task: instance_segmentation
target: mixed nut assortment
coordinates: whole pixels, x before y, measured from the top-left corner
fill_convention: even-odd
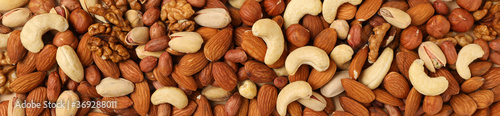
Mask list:
[[[500,116],[500,38],[500,5],[498,0],[0,0],[0,99],[0,115],[5,116],[75,116],[139,115],[160,116],[180,115],[213,116],[254,116],[263,115],[298,116],[305,115],[324,116],[328,115],[339,116],[374,116],[453,115]]]

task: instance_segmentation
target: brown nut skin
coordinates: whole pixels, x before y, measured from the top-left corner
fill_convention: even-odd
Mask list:
[[[246,25],[250,26],[254,24],[255,22],[263,17],[262,9],[260,4],[259,3],[259,2],[252,0],[247,0],[249,1],[245,1],[243,5],[241,6],[240,11],[240,15],[243,23]]]
[[[284,87],[288,84],[288,78],[286,77],[276,77],[274,80],[274,84],[277,88],[282,89]]]
[[[154,52],[159,51],[163,51],[169,47],[168,43],[170,40],[171,39],[167,36],[161,36],[163,37],[159,37],[156,39],[150,40],[145,46],[145,51]]]
[[[153,70],[156,66],[158,62],[158,58],[152,56],[148,56],[144,58],[143,58],[140,63],[140,65],[139,63],[141,71],[145,72],[149,72],[153,71]]]
[[[478,44],[483,49],[484,53],[484,55],[479,59],[482,60],[488,60],[489,55],[490,53],[490,49],[487,42],[485,40],[481,39],[475,39],[473,43],[476,44]]]
[[[451,30],[455,31],[456,32],[465,32],[471,29],[474,23],[474,19],[472,15],[467,11],[461,8],[457,8],[453,10],[452,10],[449,16],[448,15],[448,19],[450,22],[451,26]]]
[[[155,7],[148,9],[143,15],[143,23],[148,26],[151,26],[152,25],[159,20],[160,16],[160,9],[159,9]]]
[[[498,65],[500,65],[500,52],[499,52],[493,51],[495,52],[491,52],[489,57],[492,62]]]
[[[500,39],[496,39],[492,41],[489,43],[489,45],[490,49],[496,51],[500,51]]]
[[[407,49],[410,50],[412,50],[418,47],[422,41],[423,36],[421,31],[415,26],[410,26],[402,31],[400,41],[402,46]]]
[[[381,7],[391,7],[399,9],[403,11],[405,11],[409,9],[409,6],[407,2],[405,1],[396,0],[392,1],[388,1],[384,3]]]
[[[377,15],[375,16],[374,16],[368,20],[370,25],[373,27],[376,27],[382,25],[383,23],[387,23],[385,19],[383,19],[383,17]]]
[[[478,10],[481,5],[483,0],[456,0],[456,1],[459,7],[460,6],[462,8],[463,8],[468,11],[474,11]]]
[[[426,25],[426,29],[427,33],[435,38],[442,38],[449,32],[450,28],[450,22],[442,15],[436,15],[429,19]]]
[[[238,63],[242,63],[246,61],[247,61],[248,57],[245,51],[241,49],[231,49],[233,50],[228,50],[224,56],[224,60],[225,59],[231,62]]]
[[[143,4],[143,8],[146,8],[143,10],[148,10],[149,8],[158,7],[159,7],[162,1],[163,0],[147,0],[147,2]]]
[[[79,1],[77,0],[61,0],[60,3],[60,4],[64,6],[70,11],[72,11],[76,9],[81,9],[81,6]]]
[[[191,6],[200,8],[204,6],[205,6],[206,2],[206,0],[187,0],[187,1]]]
[[[92,65],[86,68],[85,69],[85,78],[89,83],[91,85],[95,86],[99,84],[101,79],[101,74],[99,70],[95,65]]]
[[[448,41],[446,41],[444,42],[439,45],[444,54],[445,54],[446,58],[448,64],[455,64],[458,56],[456,51],[455,46],[452,42]]]
[[[65,45],[69,45],[70,46],[74,49],[76,49],[77,48],[79,43],[79,39],[69,30],[63,32],[59,32],[54,36],[53,43],[54,45],[58,47]]]
[[[49,13],[50,10],[56,5],[55,0],[30,0],[29,4],[28,6],[31,11],[36,15],[40,14]]]
[[[281,0],[264,0],[263,3],[264,8],[268,15],[273,16],[279,15],[280,14],[284,12],[285,8],[285,3]]]
[[[75,29],[78,34],[85,34],[83,33],[87,32],[88,28],[92,23],[93,25],[93,20],[91,16],[85,11],[81,9],[77,9],[73,11],[72,11],[69,18],[70,18],[69,20],[71,24]]]
[[[436,13],[440,14],[441,15],[447,15],[449,13],[449,9],[447,5],[447,4],[440,0],[436,0],[433,5],[433,6],[436,11]]]
[[[289,42],[293,45],[297,47],[301,47],[306,45],[309,41],[310,37],[310,33],[308,29],[299,24],[293,24],[289,26],[290,27],[286,29],[286,37],[288,41]]]
[[[157,39],[159,37],[168,35],[167,34],[166,28],[165,25],[161,22],[155,22],[150,28],[150,30],[149,28],[150,34],[149,32],[151,40]]]

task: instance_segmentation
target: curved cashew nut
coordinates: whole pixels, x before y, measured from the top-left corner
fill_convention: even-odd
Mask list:
[[[354,51],[349,45],[345,44],[342,44],[335,47],[330,54],[330,58],[338,65],[336,66],[341,66],[350,61],[351,60],[354,53]]]
[[[394,54],[392,49],[388,47],[388,48],[385,49],[375,63],[368,68],[362,71],[362,72],[359,78],[361,83],[362,83],[368,86],[368,88],[373,89],[377,88],[381,83],[388,72],[391,66],[393,59]]]
[[[241,96],[248,99],[253,99],[257,94],[257,88],[255,84],[255,83],[250,80],[245,80],[241,82],[238,85],[238,90]]]
[[[471,72],[469,66],[469,64],[473,62],[475,59],[480,58],[484,55],[484,51],[483,50],[479,45],[475,44],[469,44],[465,46],[459,51],[457,58],[456,67],[456,69],[458,73],[462,78],[466,80],[470,78],[471,76]]]
[[[423,42],[420,46],[418,50],[419,57],[423,60],[426,67],[429,71],[434,72],[435,72],[435,69],[438,69],[442,67],[446,66],[447,61],[445,56],[443,52],[435,43],[428,41],[427,42]]]
[[[44,44],[42,40],[42,35],[48,31],[51,30],[58,30],[56,31],[62,32],[67,30],[69,26],[68,22],[65,18],[58,14],[46,13],[47,14],[42,14],[35,16],[26,23],[21,32],[20,37],[21,42],[24,47],[29,51],[34,53],[38,53],[44,46]]]
[[[447,90],[448,86],[448,81],[445,77],[441,76],[432,78],[427,75],[424,71],[424,61],[420,59],[416,59],[418,60],[413,61],[409,69],[409,78],[412,84],[418,92],[422,93],[423,95],[432,96],[438,95],[442,93]]]
[[[325,0],[323,4],[322,11],[323,17],[327,23],[332,23],[336,17],[338,8],[343,4],[345,3],[349,3],[353,5],[358,5],[363,1],[361,0]]]
[[[281,56],[284,50],[284,37],[280,26],[274,21],[270,19],[261,19],[257,21],[256,21],[253,26],[252,28],[252,32],[254,36],[260,37],[263,39],[267,46],[267,48],[264,60],[265,64],[270,65],[275,63]]]
[[[201,35],[196,32],[178,32],[171,35],[170,36],[171,39],[168,44],[169,44],[170,48],[171,48],[176,51],[184,53],[194,53],[198,51],[203,43],[203,39],[202,39]]]
[[[285,61],[285,66],[287,71],[289,75],[294,75],[298,69],[302,64],[307,64],[311,66],[316,70],[321,72],[326,70],[329,66],[330,61],[328,56],[325,51],[317,47],[313,46],[305,46],[296,49],[289,54]]]
[[[287,111],[287,107],[290,103],[299,99],[309,99],[312,94],[312,89],[308,82],[302,81],[296,81],[287,85],[282,89],[278,95],[276,109],[278,113],[282,116],[285,116]]]
[[[3,12],[11,10],[15,8],[17,8],[23,6],[29,2],[31,0],[0,0],[0,12]]]
[[[334,28],[336,30],[338,38],[343,40],[347,39],[348,34],[350,27],[350,26],[346,20],[342,20],[338,19],[338,20],[333,21],[333,23],[331,23],[330,28]]]
[[[335,74],[331,80],[331,81],[324,85],[320,90],[321,94],[326,97],[334,97],[338,95],[344,91],[344,89],[342,85],[341,84],[341,79],[346,78],[350,78],[349,75],[348,71],[342,71],[335,73]]]
[[[77,54],[76,53],[73,49],[73,48],[67,45],[65,45],[58,48],[56,54],[56,59],[58,64],[62,70],[68,77],[76,82],[80,82],[83,80],[84,76],[84,71],[83,66],[80,61]]]
[[[315,111],[320,111],[324,110],[325,106],[326,108],[327,103],[324,97],[319,94],[315,92],[312,92],[312,93],[311,97],[306,99],[307,98],[302,98],[298,100],[298,102],[306,107],[311,109]]]
[[[308,14],[313,15],[319,15],[317,14],[321,13],[321,8],[322,4],[320,0],[294,0],[290,2],[289,2],[284,12],[284,16],[283,14],[284,19],[285,29],[289,27],[289,26],[293,24],[297,24],[304,15]],[[335,1],[337,0],[333,0]]]
[[[151,96],[151,102],[155,105],[163,104],[164,103],[168,103],[175,107],[179,109],[182,109],[188,105],[188,101],[187,97],[184,92],[180,89],[175,87],[162,87],[164,88],[157,89]]]

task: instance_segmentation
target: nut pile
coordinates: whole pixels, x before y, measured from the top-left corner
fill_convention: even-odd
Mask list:
[[[178,116],[194,115],[199,116],[260,116],[299,116],[303,115],[320,116],[367,116],[460,115],[495,116],[500,115],[500,47],[500,5],[498,0],[0,0],[0,98],[0,115],[56,116],[104,116],[111,115],[134,116]],[[66,106],[47,106],[47,102],[55,104],[69,104]]]

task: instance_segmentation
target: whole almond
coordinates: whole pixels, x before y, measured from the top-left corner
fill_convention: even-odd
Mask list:
[[[477,1],[479,0],[457,0],[457,2],[458,6],[459,6],[467,10],[468,11],[474,11],[478,10],[481,6],[482,2],[481,0]]]
[[[247,74],[246,74],[248,78],[254,82],[259,83],[272,82],[276,76],[277,76],[275,72],[264,64],[256,61],[251,60],[246,62],[244,67]]]
[[[90,97],[95,98],[101,98],[102,96],[97,93],[96,86],[93,86],[88,83],[89,82],[83,81],[78,85],[77,90],[81,95]]]
[[[491,89],[491,90],[494,94],[494,102],[500,101],[500,86],[498,86],[496,87]]]
[[[409,14],[411,18],[411,25],[416,26],[423,24],[429,19],[433,16],[435,10],[434,10],[433,6],[429,3],[422,3],[412,7],[412,5],[410,2],[410,9],[409,9],[405,12]],[[424,0],[426,1],[428,0]]]
[[[137,83],[142,82],[144,78],[143,74],[139,68],[139,66],[133,61],[129,59],[130,60],[126,60],[119,63],[119,68],[121,73],[124,78],[130,80],[132,82]]]
[[[249,105],[249,109],[253,109],[254,110],[249,110],[248,115],[251,116],[261,116],[260,111],[258,107],[257,99],[255,98],[253,99],[251,99]],[[300,108],[300,104],[297,102],[296,102],[299,106]],[[302,112],[302,110],[299,111]],[[301,112],[300,114],[302,114]]]
[[[94,65],[90,65],[89,67],[85,68],[85,79],[90,83],[88,84],[94,85],[94,86],[99,84],[101,79],[101,74],[98,68]]]
[[[169,104],[161,104],[159,105],[158,106],[158,116],[167,116],[172,114],[172,106]]]
[[[61,92],[61,87],[62,87],[59,76],[57,72],[53,72],[49,74],[46,84],[47,88],[47,97],[48,101],[55,103],[58,97]]]
[[[195,74],[202,70],[202,69],[206,67],[206,65],[210,62],[203,56],[205,56],[204,52],[200,51],[197,51],[199,52],[187,54],[183,56],[180,60],[178,64],[179,65],[179,69],[178,69],[181,73],[182,74],[186,76],[190,76]]]
[[[163,86],[177,86],[177,84],[173,78],[173,76],[174,74],[167,76],[165,76],[162,74],[161,73],[158,69],[154,69],[153,71],[153,75],[154,77],[157,81],[158,82]]]
[[[345,20],[349,20],[354,18],[356,14],[357,11],[357,7],[356,6],[349,3],[345,3],[341,5],[337,10],[337,16],[336,14],[337,19]]]
[[[172,77],[173,79],[179,86],[180,87],[187,89],[187,90],[196,91],[197,87],[196,82],[192,76],[186,76],[180,73],[178,66],[175,66],[175,68],[172,74]]]
[[[22,60],[27,52],[27,51],[23,46],[20,40],[20,34],[21,30],[15,30],[13,31],[12,31],[7,41],[7,52],[9,53],[8,56],[12,63],[17,63]]]
[[[430,114],[431,115],[439,113],[439,110],[440,112],[443,105],[443,101],[442,97],[438,95],[439,96],[425,96],[423,103],[423,109],[426,114]]]
[[[406,79],[409,79],[409,73],[408,73],[410,65],[411,65],[414,60],[419,59],[418,53],[417,55],[416,52],[410,51],[405,51],[401,50],[403,51],[397,53],[396,56],[396,62],[399,70],[402,75],[406,77]]]
[[[228,51],[227,51],[225,55],[224,54],[224,59],[225,59],[232,62],[238,63],[242,63],[246,61],[247,61],[248,58],[247,55],[244,50],[240,49],[233,49]]]
[[[430,1],[428,0],[407,0],[409,7],[414,7],[418,5],[419,4],[426,3],[430,3]]]
[[[197,104],[193,101],[189,101],[188,105],[184,108],[183,109],[179,109],[175,107],[172,108],[172,115],[175,116],[187,116],[192,115],[195,111],[197,107]]]
[[[159,59],[158,60],[158,64],[157,69],[160,73],[161,74],[164,76],[168,76],[172,73],[173,67],[172,59],[171,55],[167,52],[165,52],[161,54]]]
[[[91,107],[81,107],[83,108],[79,108],[76,115],[78,116],[87,115],[88,113],[91,109]],[[85,103],[90,102],[88,103],[92,102],[91,98],[87,96],[80,96],[80,103]],[[43,113],[46,111],[42,112]],[[50,116],[50,113],[49,114]]]
[[[230,66],[223,62],[214,62],[212,68],[212,74],[215,81],[216,82],[217,82],[220,87],[227,91],[231,91],[232,90],[236,87],[237,83],[237,77],[235,71],[232,70]]]
[[[368,54],[368,47],[366,46],[364,47],[358,51],[354,57],[351,61],[351,63],[349,67],[349,77],[356,80],[359,76],[361,73],[361,69],[362,71],[363,66],[366,61]]]
[[[350,113],[343,111],[336,111],[332,113],[332,116],[355,116]]]
[[[234,27],[238,27],[240,24],[241,26],[242,20],[240,13],[240,9],[234,8],[235,7],[230,7],[229,10],[229,14],[231,18],[231,25]]]
[[[494,101],[494,93],[490,90],[478,90],[478,91],[468,94],[475,102],[477,104],[477,108],[480,109],[488,108]]]
[[[258,92],[257,99],[257,103],[259,112],[263,115],[269,115],[274,111],[276,107],[276,103],[278,95],[278,92],[274,85],[266,84],[262,86],[261,87]],[[256,110],[255,108],[254,110]]]
[[[26,97],[26,101],[30,101],[28,103],[42,104],[43,102],[47,100],[47,88],[43,87],[39,87],[35,89],[29,93],[27,99]],[[37,107],[33,106],[30,108],[26,108],[26,115],[29,116],[35,116],[39,115],[43,112],[44,108],[41,106]]]
[[[204,42],[207,42],[209,40],[219,32],[219,29],[212,28],[208,27],[201,27],[197,29],[196,32],[201,35]],[[236,29],[236,33],[235,31],[236,38],[238,38],[237,33],[238,35],[238,29],[242,29],[245,27],[239,27],[237,28]],[[252,29],[248,27],[247,27],[245,28],[249,28],[250,31]],[[236,43],[238,43],[237,41]]]
[[[356,20],[361,21],[366,21],[372,17],[372,16],[376,14],[378,10],[381,6],[383,2],[383,0],[365,0],[358,9],[358,11],[356,13]]]
[[[90,66],[92,64],[93,60],[92,56],[93,56],[91,51],[86,47],[88,46],[87,42],[90,38],[91,36],[87,33],[85,33],[80,40],[80,41],[76,50],[76,52],[83,66]]]
[[[256,60],[259,61],[263,62],[265,54],[266,54],[267,46],[264,41],[260,38],[253,35],[252,32],[253,31],[246,31],[241,35],[242,41],[241,45],[243,49],[243,50],[250,56]]]
[[[319,33],[314,40],[314,41],[313,45],[324,50],[327,53],[332,53],[330,52],[334,49],[337,39],[337,34],[335,30],[336,29],[331,28],[327,28]]]
[[[477,44],[483,49],[484,53],[484,55],[479,59],[482,60],[487,60],[489,56],[490,52],[490,47],[489,49],[488,44],[485,40],[481,39],[477,39],[472,43]]]
[[[99,68],[105,78],[106,77],[119,78],[120,74],[120,71],[118,65],[110,60],[105,60],[95,54],[92,55],[95,63],[98,68]]]
[[[36,60],[37,53],[28,52],[24,59],[18,62],[17,66],[16,67],[16,75],[19,76],[23,75],[24,74],[30,73],[36,70]]]
[[[219,104],[215,106],[213,110],[215,116],[227,116],[227,114],[224,109],[224,105],[220,104]]]
[[[500,68],[498,67],[494,67],[496,68],[491,68],[484,76],[483,74],[484,81],[485,79],[483,86],[482,85],[481,89],[490,89],[499,85],[500,85]]]
[[[325,112],[321,111],[315,111],[311,109],[306,107],[303,112],[303,115],[306,116],[328,116]]]
[[[462,94],[455,95],[451,98],[450,102],[449,102],[455,113],[461,115],[471,115],[476,111],[477,107],[477,105],[475,101],[469,96],[465,94],[461,93]]]
[[[224,8],[222,9],[228,10],[228,9],[224,4],[224,3],[219,0],[206,0],[206,4],[204,8]]]
[[[209,102],[206,98],[206,97],[202,95],[198,95],[195,100],[198,105],[197,109],[194,113],[193,115],[196,116],[211,116],[213,115],[212,110],[210,106]]]
[[[491,68],[492,64],[491,62],[483,61],[481,62],[474,62],[469,65],[469,68],[471,72],[472,77],[473,76],[481,76],[485,74],[486,74],[487,71]]]
[[[302,20],[303,20],[302,23],[303,26],[310,31],[310,38],[316,38],[316,37],[321,31],[325,29],[323,26],[323,21],[322,23],[321,17],[317,16],[309,15],[305,15]]]
[[[381,7],[391,7],[399,9],[403,11],[405,11],[409,9],[409,6],[407,2],[405,1],[388,1],[384,3],[384,5],[383,3]]]
[[[393,96],[386,91],[381,89],[375,89],[376,90],[373,90],[374,95],[375,93],[375,99],[380,102],[386,104],[396,106],[401,106],[405,104],[399,99]]]
[[[448,88],[448,89],[444,92],[449,94],[451,95],[455,95],[459,93],[460,91],[460,86],[459,84],[452,74],[453,73],[450,73],[447,69],[443,68],[439,69],[437,69],[435,73],[431,73],[430,75],[434,77],[442,76],[446,78],[447,79],[449,83]]]
[[[333,60],[330,60],[330,65],[328,69],[324,71],[321,72],[314,69],[311,72],[307,81],[309,83],[313,90],[318,89],[322,87],[326,84],[332,79],[336,72],[337,68],[337,66]]]
[[[422,94],[421,94],[414,88],[412,88],[409,93],[407,97],[405,107],[405,111],[404,115],[414,115],[417,111],[419,108],[419,106],[422,100]]]
[[[341,79],[342,86],[343,86],[348,96],[362,103],[371,103],[374,99],[375,101],[375,94],[365,85],[352,79],[344,78],[345,79]]]
[[[261,6],[258,1],[245,1],[241,7],[240,10],[239,14],[240,14],[242,22],[246,25],[252,26],[255,22],[263,17],[262,9]]]
[[[241,95],[237,92],[235,93],[230,97],[226,103],[224,108],[225,108],[226,113],[230,116],[235,116],[237,114],[242,103],[243,97],[241,97]]]
[[[387,91],[389,93],[395,97],[403,99],[406,98],[410,90],[410,87],[407,80],[400,74],[396,72],[389,72],[385,77],[383,81],[383,85],[384,87]]]
[[[103,97],[101,100],[101,101],[106,102],[116,101],[117,103],[116,107],[112,109],[124,109],[129,107],[129,106],[133,105],[134,102],[127,96],[122,96],[120,97]]]
[[[154,68],[156,68],[158,62],[158,58],[152,56],[148,56],[144,58],[143,58],[139,64],[140,66],[141,71],[145,72],[149,72],[153,71]]]
[[[141,115],[145,115],[148,114],[150,103],[150,91],[149,87],[148,82],[144,81],[143,82],[137,83],[135,83],[135,90],[130,95],[131,100],[132,98],[134,108],[137,112],[137,113]]]
[[[295,74],[293,75],[289,75],[288,77],[290,82],[301,81],[307,81],[308,79],[308,77],[310,73],[310,66],[306,65],[301,65],[297,70]]]
[[[160,19],[160,9],[156,8],[155,6],[154,8],[150,8],[146,11],[145,11],[143,15],[142,20],[145,25],[150,26],[154,24],[154,23]]]
[[[445,55],[446,59],[448,64],[455,64],[458,56],[455,48],[455,44],[454,46],[453,43],[449,41],[445,41],[447,42],[443,42],[439,45],[441,49]]]
[[[26,93],[34,89],[40,85],[43,81],[45,79],[46,73],[44,72],[35,72],[31,73],[28,73],[23,75],[19,77],[10,83],[9,88],[13,91],[11,92],[20,93]]]
[[[367,116],[369,115],[369,111],[360,103],[348,97],[343,96],[339,98],[340,104],[344,110],[348,112],[354,114],[352,115],[363,116]]]
[[[475,116],[489,116],[490,114],[490,109],[488,106],[487,108],[481,109],[476,110],[474,114],[472,115]]]
[[[224,56],[224,55],[229,48],[231,43],[232,43],[232,29],[230,28],[224,28],[215,35],[215,36],[206,42],[204,49],[204,53],[206,57],[209,61],[217,61]]]

